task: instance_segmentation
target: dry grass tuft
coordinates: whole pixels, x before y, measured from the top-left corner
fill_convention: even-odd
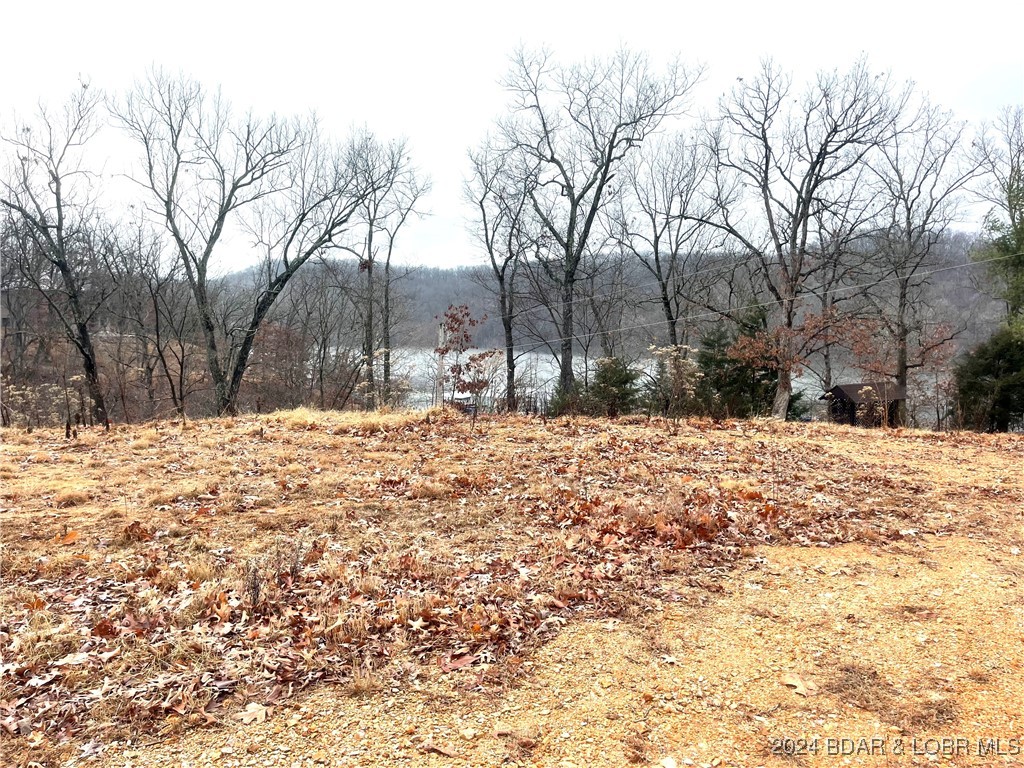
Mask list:
[[[823,687],[825,691],[834,695],[838,698],[857,707],[883,716],[890,711],[895,693],[890,683],[883,678],[876,667],[865,663],[855,662],[841,665],[836,673]]]
[[[644,764],[649,762],[650,758],[650,743],[646,728],[638,728],[627,733],[623,741],[624,751],[627,759],[630,763],[637,764]]]
[[[898,707],[894,713],[893,721],[907,732],[918,732],[936,729],[955,723],[959,718],[959,705],[952,698],[931,692],[918,694],[900,701]]]
[[[452,492],[451,487],[443,483],[425,480],[414,483],[408,491],[409,498],[421,500],[421,499],[432,500],[444,499],[450,497]]]
[[[74,507],[86,504],[90,501],[90,497],[88,493],[78,490],[62,491],[54,496],[54,503],[57,508],[65,508]]]
[[[885,680],[876,668],[868,664],[858,662],[843,665],[824,687],[826,691],[857,707],[871,712],[907,732],[919,732],[957,722],[960,708],[952,698],[931,690],[927,680],[918,681],[924,688],[911,692],[900,691]]]
[[[351,675],[343,690],[346,695],[359,698],[369,696],[383,689],[385,684],[382,676],[371,668],[361,663],[357,662],[352,665]]]

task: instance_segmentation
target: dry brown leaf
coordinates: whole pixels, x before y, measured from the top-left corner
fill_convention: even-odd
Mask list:
[[[59,535],[55,536],[53,540],[54,543],[64,546],[72,544],[79,538],[79,532],[75,530],[70,530],[63,537]]]
[[[77,653],[72,653],[52,662],[52,666],[73,666],[88,663],[90,656],[88,653],[81,652]]]
[[[782,675],[781,682],[785,685],[794,688],[794,692],[798,695],[806,697],[815,694],[819,687],[813,682],[796,673],[790,672]]]
[[[456,751],[447,746],[435,743],[430,737],[421,745],[421,750],[428,753],[433,752],[444,756],[453,758],[458,756]]]
[[[117,629],[109,619],[103,619],[91,628],[91,634],[98,637],[109,638],[117,636],[119,633]]]
[[[451,658],[439,660],[440,665],[443,671],[447,673],[463,667],[471,665],[476,659],[476,656],[472,654],[467,654],[453,660]]]
[[[244,724],[263,723],[272,712],[273,708],[254,702],[250,702],[243,711],[234,716]]]
[[[126,526],[123,532],[125,536],[128,540],[137,542],[150,541],[154,538],[152,533],[142,525],[143,524],[137,520]]]

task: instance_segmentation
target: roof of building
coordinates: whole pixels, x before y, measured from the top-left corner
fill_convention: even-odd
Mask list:
[[[840,399],[859,404],[878,402],[894,402],[906,399],[906,388],[891,382],[865,382],[839,385],[833,387],[824,394],[820,399]]]

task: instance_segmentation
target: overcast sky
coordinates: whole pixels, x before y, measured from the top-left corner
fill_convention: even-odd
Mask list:
[[[913,80],[935,100],[971,121],[992,118],[1003,105],[1024,103],[1024,48],[1019,44],[1024,12],[1010,0],[986,0],[944,5],[913,0],[861,0],[855,3],[795,2],[694,2],[686,0],[615,2],[382,2],[372,3],[287,1],[274,3],[180,0],[165,3],[86,0],[49,2],[43,6],[23,0],[6,0],[0,8],[0,124],[8,124],[12,110],[29,113],[40,99],[58,104],[83,77],[109,93],[125,89],[152,64],[183,72],[210,86],[220,85],[237,107],[287,114],[315,111],[340,138],[353,126],[366,124],[382,138],[407,136],[416,165],[433,179],[433,191],[426,201],[430,216],[410,226],[398,243],[402,260],[438,266],[480,262],[483,258],[466,233],[468,211],[460,198],[468,148],[478,143],[506,102],[498,82],[506,72],[509,54],[519,45],[550,47],[562,61],[609,53],[621,46],[647,50],[656,62],[678,53],[685,62],[707,64],[708,76],[695,95],[695,108],[711,108],[738,76],[752,76],[761,57],[769,55],[801,78],[821,68],[846,68],[863,52],[875,70],[889,69],[898,80]]]

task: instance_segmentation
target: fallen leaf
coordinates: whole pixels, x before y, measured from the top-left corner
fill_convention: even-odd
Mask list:
[[[476,659],[476,655],[468,654],[460,657],[454,660],[450,659],[442,660],[439,662],[443,672],[447,673],[472,664]]]
[[[428,753],[433,752],[448,757],[457,757],[457,753],[451,748],[436,743],[429,737],[421,746],[421,750]]]
[[[118,630],[109,619],[103,619],[91,628],[91,633],[95,636],[106,638],[114,637],[118,634]]]
[[[781,682],[785,685],[794,688],[794,692],[798,695],[806,697],[817,692],[818,686],[811,681],[802,678],[799,674],[790,672],[782,675]]]
[[[272,707],[268,707],[255,702],[250,702],[246,707],[244,711],[234,715],[237,719],[241,720],[243,724],[262,723],[266,721],[268,715],[272,713]]]
[[[73,653],[67,655],[56,661],[52,662],[52,666],[68,666],[85,664],[89,661],[90,657],[88,653]]]
[[[123,532],[126,538],[131,541],[141,542],[153,540],[153,535],[149,530],[144,527],[140,521],[136,520],[124,528]]]
[[[62,537],[58,535],[54,537],[53,542],[59,545],[69,545],[74,543],[79,537],[79,531],[73,530],[68,532]]]

